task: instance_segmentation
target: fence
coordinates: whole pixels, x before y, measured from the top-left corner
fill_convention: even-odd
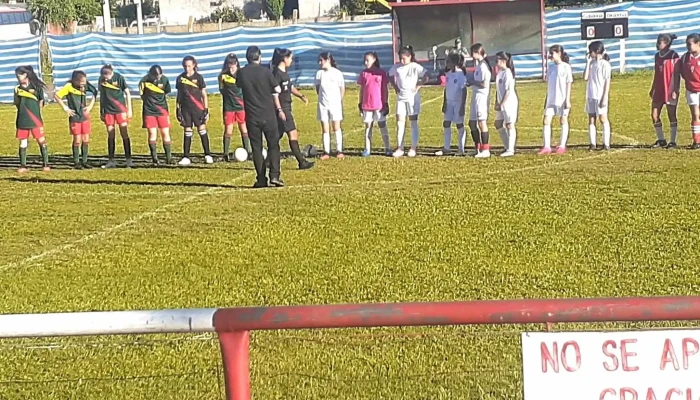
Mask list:
[[[13,101],[14,89],[17,83],[14,72],[16,67],[22,65],[31,65],[39,74],[41,70],[40,65],[40,49],[41,37],[31,37],[33,38],[9,41],[0,41],[0,103],[10,103]]]
[[[265,330],[313,329],[367,327],[425,326],[504,324],[542,324],[582,322],[683,321],[700,320],[700,297],[661,297],[655,298],[482,301],[441,303],[414,303],[265,307],[145,311],[99,312],[52,314],[0,315],[0,338],[13,338],[59,336],[208,332],[218,333],[223,362],[227,400],[247,400],[251,398],[249,347],[250,331]]]

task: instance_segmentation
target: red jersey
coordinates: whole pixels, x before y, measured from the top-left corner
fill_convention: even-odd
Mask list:
[[[681,75],[685,81],[686,91],[694,93],[700,93],[700,55],[696,56],[693,56],[689,53],[685,53],[681,59],[680,64]]]
[[[654,103],[661,103],[663,104],[671,102],[671,90],[675,65],[681,56],[674,50],[670,50],[662,56],[658,51],[655,57],[655,69],[652,88],[653,92],[652,98]]]

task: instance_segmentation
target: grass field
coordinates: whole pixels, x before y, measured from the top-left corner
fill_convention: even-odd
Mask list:
[[[18,176],[12,107],[0,107],[0,209],[0,272],[2,313],[374,302],[622,296],[689,295],[700,291],[697,208],[700,152],[646,149],[655,139],[648,116],[649,75],[614,77],[611,94],[614,151],[589,154],[583,103],[585,87],[580,79],[575,83],[570,154],[563,156],[536,157],[541,140],[541,107],[545,90],[543,83],[520,84],[519,156],[509,159],[438,158],[425,156],[397,160],[378,156],[321,162],[311,171],[297,171],[293,160],[283,162],[284,190],[249,190],[254,178],[251,163],[203,165],[200,161],[191,169],[69,170],[70,144],[65,118],[58,106],[50,104],[44,114],[55,171]],[[543,327],[507,326],[503,327],[342,330],[254,333],[251,346],[253,391],[255,399],[508,399],[522,397],[519,331]],[[0,341],[0,399],[219,399],[223,396],[218,345],[211,335],[116,337]],[[441,90],[424,90],[421,147],[427,155],[442,145]],[[351,156],[358,154],[364,139],[355,109],[357,91],[348,91],[344,129]],[[302,143],[321,143],[313,105],[295,104]],[[132,138],[139,163],[147,167],[147,144],[142,129],[133,129]],[[104,158],[107,143],[102,127],[95,123],[91,154]],[[214,97],[211,128],[214,149],[220,152],[219,99]],[[679,142],[690,144],[688,111],[681,107]],[[181,148],[181,132],[175,132],[175,152]],[[138,116],[131,126],[140,127]]]

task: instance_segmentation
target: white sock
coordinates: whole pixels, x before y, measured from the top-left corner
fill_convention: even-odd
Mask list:
[[[464,127],[460,127],[462,128],[458,128],[458,150],[460,154],[465,152],[466,136],[466,132]]]
[[[411,148],[413,149],[417,149],[418,145],[419,138],[418,121],[416,120],[411,120]]]
[[[322,136],[324,153],[326,154],[330,154],[331,148],[331,142],[330,133],[326,132],[324,132]]]
[[[338,153],[342,153],[343,151],[343,141],[342,130],[338,130],[336,131],[335,132],[336,141],[337,151]]]
[[[452,133],[451,126],[447,127],[443,127],[444,133],[443,131],[444,137],[444,148],[445,152],[450,150]]]
[[[657,140],[661,141],[665,140],[664,134],[663,127],[661,122],[657,122],[659,123],[654,123],[654,126],[655,132],[657,136]]]
[[[513,127],[507,131],[508,145],[507,149],[510,153],[515,151],[515,146],[516,142],[517,134],[515,127]]]
[[[611,131],[610,124],[609,122],[605,122],[604,124],[603,122],[603,142],[604,146],[609,147],[611,143]]]
[[[368,126],[370,127],[366,127],[365,132],[365,149],[368,153],[369,152],[371,151],[372,131],[372,125]]]
[[[590,124],[589,127],[589,141],[592,146],[596,146],[597,144],[597,129],[595,124]]]
[[[502,128],[497,129],[502,142],[504,147],[504,151],[509,151],[508,142],[508,133],[505,127],[500,127]]]
[[[562,130],[561,134],[560,143],[560,147],[565,148],[566,148],[568,140],[569,130],[569,124],[567,123],[561,125],[561,130]]]
[[[384,146],[386,151],[390,151],[390,145],[389,132],[387,126],[382,126],[384,127],[380,127],[380,130]]]
[[[398,149],[403,149],[404,147],[404,141],[406,122],[405,120],[401,121],[397,121],[397,145]]]
[[[551,125],[544,125],[543,128],[543,147],[546,148],[551,148]]]
[[[674,122],[670,124],[670,140],[672,143],[676,143],[678,130],[677,129],[677,122]]]

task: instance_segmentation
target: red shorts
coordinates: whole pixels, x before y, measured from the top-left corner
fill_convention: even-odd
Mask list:
[[[228,111],[224,113],[224,125],[231,125],[235,123],[240,124],[245,123],[245,111]]]
[[[70,128],[71,134],[75,136],[78,135],[90,135],[91,133],[91,125],[90,120],[85,120],[87,121],[80,122],[76,122],[70,123]]]
[[[39,139],[44,137],[44,127],[38,127],[31,129],[17,129],[16,134],[16,138],[20,140],[24,140],[29,139],[30,135],[35,139]]]
[[[104,117],[104,122],[106,126],[116,126],[114,125],[123,126],[129,123],[128,122],[127,113],[123,113],[119,114],[105,114]]]
[[[164,116],[144,116],[143,123],[143,127],[147,129],[161,129],[170,127],[170,118],[168,114]]]

